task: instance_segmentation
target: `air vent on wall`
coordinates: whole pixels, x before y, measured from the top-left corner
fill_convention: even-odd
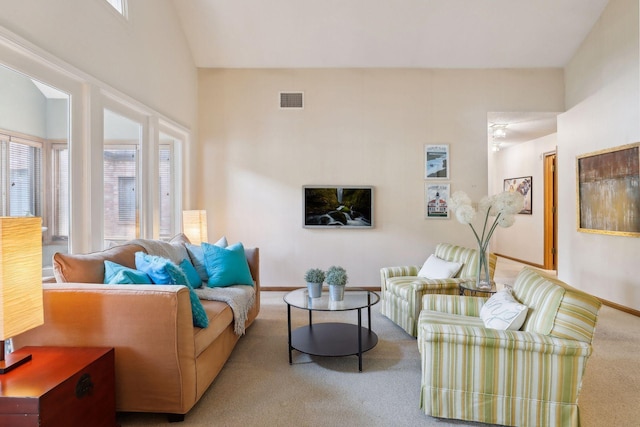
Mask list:
[[[303,109],[303,92],[280,92],[280,109]]]

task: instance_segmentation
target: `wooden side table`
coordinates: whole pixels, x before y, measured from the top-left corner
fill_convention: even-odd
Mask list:
[[[28,353],[32,355],[32,360],[6,374],[0,376],[0,427],[29,427],[33,426],[50,427],[116,427],[114,348],[51,347],[25,347],[14,352],[18,354]]]

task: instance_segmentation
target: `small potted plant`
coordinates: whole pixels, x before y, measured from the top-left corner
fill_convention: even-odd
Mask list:
[[[325,273],[322,269],[313,268],[306,271],[304,278],[307,284],[309,295],[312,298],[317,298],[321,296],[322,290],[322,285],[325,279]]]
[[[348,280],[348,277],[345,269],[339,266],[331,266],[326,273],[326,281],[329,286],[331,300],[336,301],[342,301],[344,297],[344,289]]]

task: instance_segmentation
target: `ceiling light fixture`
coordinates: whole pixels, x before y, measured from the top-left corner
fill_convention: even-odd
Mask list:
[[[506,128],[509,124],[502,124],[494,123],[490,125],[490,126],[492,133],[492,137],[495,138],[505,138],[506,136]]]

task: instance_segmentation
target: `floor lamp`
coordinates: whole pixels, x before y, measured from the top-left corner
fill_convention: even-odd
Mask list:
[[[206,210],[187,210],[183,212],[183,231],[191,243],[195,245],[199,245],[203,242],[208,242],[208,236]]]

